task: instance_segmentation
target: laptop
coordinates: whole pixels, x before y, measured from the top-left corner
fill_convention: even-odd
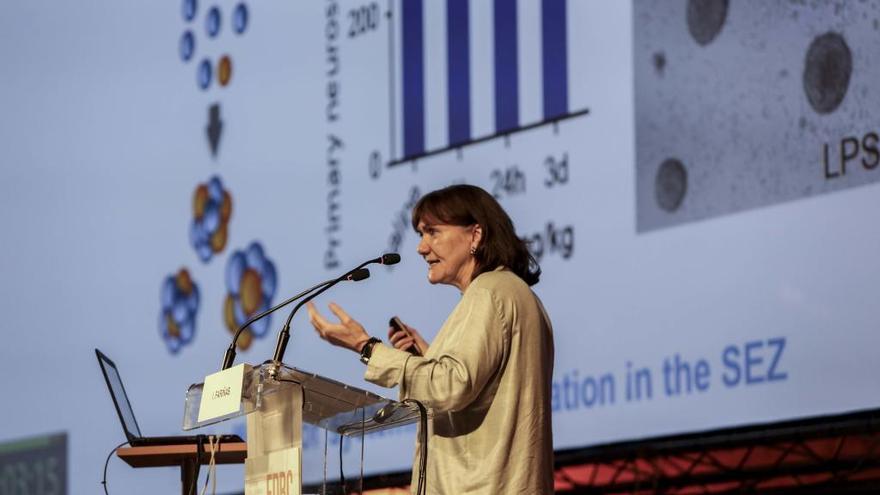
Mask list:
[[[141,433],[115,363],[99,350],[95,349],[96,355],[128,441],[131,446],[149,446],[164,445],[197,444],[200,436],[170,436],[144,437]],[[220,435],[219,439],[221,443],[238,442],[244,442],[238,435]]]

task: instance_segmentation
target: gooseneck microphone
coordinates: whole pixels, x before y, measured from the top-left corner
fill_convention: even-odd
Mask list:
[[[232,341],[225,353],[222,365],[221,370],[225,370],[232,366],[236,356],[236,345],[239,337],[243,330],[253,323],[284,307],[318,289],[328,285],[337,283],[344,280],[357,281],[362,280],[369,277],[369,271],[365,269],[361,270],[356,269],[348,272],[341,277],[327,280],[305,290],[278,304],[260,313],[253,316],[249,319],[237,329],[233,336]]]
[[[260,313],[253,316],[238,328],[234,334],[230,345],[225,354],[222,365],[221,370],[228,369],[232,364],[236,356],[236,345],[239,337],[243,330],[253,323],[297,300],[315,290],[323,286],[336,280],[337,279],[331,279],[318,284],[295,295],[288,299]]]
[[[304,299],[298,303],[290,313],[278,338],[273,358],[276,363],[281,363],[289,340],[290,330],[290,326],[294,315],[302,306],[343,280],[348,278],[355,281],[369,277],[369,271],[363,267],[370,264],[392,265],[398,263],[401,259],[399,254],[395,253],[386,253],[379,257],[366,261],[362,263],[339,278],[328,282]],[[361,278],[354,278],[357,273]]]
[[[361,266],[372,263],[376,263],[384,265],[393,265],[398,263],[402,259],[398,253],[386,253],[381,256],[362,265]]]

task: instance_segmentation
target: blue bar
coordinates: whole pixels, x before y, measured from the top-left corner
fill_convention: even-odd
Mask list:
[[[423,29],[423,0],[402,0],[402,72],[403,148],[404,158],[423,153],[425,148],[424,70]]]
[[[495,75],[495,110],[496,132],[501,132],[517,128],[519,124],[517,25],[517,15],[516,0],[494,0],[494,53]]]
[[[550,119],[568,113],[567,44],[566,0],[542,0],[542,27],[543,101],[544,119]]]
[[[453,145],[468,141],[471,136],[470,71],[469,44],[469,0],[447,0],[447,57],[448,79],[448,136],[449,144]]]

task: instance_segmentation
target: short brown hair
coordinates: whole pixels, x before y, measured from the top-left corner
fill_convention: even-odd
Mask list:
[[[541,270],[537,262],[528,250],[526,242],[517,236],[511,219],[492,195],[477,186],[464,184],[449,186],[429,193],[422,197],[412,210],[412,225],[416,230],[420,221],[427,221],[459,226],[481,225],[482,237],[474,255],[476,262],[473,278],[484,272],[493,270],[499,266],[504,266],[511,270],[530,286],[535,284],[539,281]]]

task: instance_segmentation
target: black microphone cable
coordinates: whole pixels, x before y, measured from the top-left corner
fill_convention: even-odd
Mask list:
[[[108,454],[104,464],[102,481],[100,482],[103,488],[105,495],[109,495],[107,487],[107,471],[110,459],[115,452],[120,448],[129,443],[127,440],[112,449]]]
[[[204,453],[204,441],[206,437],[203,433],[196,436],[196,452],[195,469],[189,491],[189,495],[198,495],[198,479],[200,471],[201,461],[202,456]]]
[[[343,443],[344,435],[340,433],[339,442],[339,456],[340,478],[340,483],[343,495],[347,495],[347,490],[345,477],[343,467]]]
[[[427,449],[428,443],[428,417],[426,407],[419,401],[412,399],[406,399],[402,401],[403,404],[414,405],[418,408],[420,417],[420,458],[418,476],[418,481],[416,495],[422,495],[426,494],[426,471],[428,451]]]

